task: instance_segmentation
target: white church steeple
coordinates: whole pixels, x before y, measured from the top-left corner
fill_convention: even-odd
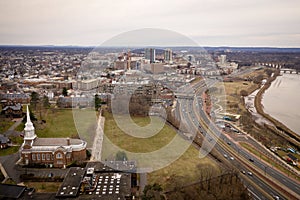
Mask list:
[[[32,122],[31,122],[29,110],[28,105],[27,106],[27,121],[25,125],[24,132],[25,132],[24,136],[24,140],[33,140],[37,137],[35,133],[35,129]]]

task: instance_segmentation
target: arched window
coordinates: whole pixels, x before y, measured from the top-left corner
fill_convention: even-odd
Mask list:
[[[62,158],[62,153],[57,153],[56,156],[57,160],[58,159]]]

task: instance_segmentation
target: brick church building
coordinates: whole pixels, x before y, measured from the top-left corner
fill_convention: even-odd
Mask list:
[[[82,140],[78,139],[64,138],[38,138],[35,133],[35,129],[31,121],[29,113],[28,106],[27,107],[27,121],[25,125],[24,132],[24,141],[21,147],[20,151],[22,164],[27,165],[35,165],[33,164],[46,165],[52,167],[56,167],[61,168],[76,161],[78,163],[82,162],[86,160],[86,142]]]

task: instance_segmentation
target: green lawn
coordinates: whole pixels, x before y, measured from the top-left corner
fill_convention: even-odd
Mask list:
[[[14,153],[18,152],[18,151],[20,147],[18,146],[11,146],[13,147],[9,147],[5,149],[1,149],[0,152],[0,156],[4,156],[13,154]]]
[[[14,123],[12,120],[4,119],[6,118],[0,118],[0,134],[1,134],[8,130]]]
[[[198,180],[202,171],[212,171],[216,175],[220,173],[220,169],[216,162],[212,161],[210,158],[206,157],[202,159],[199,158],[199,151],[192,145],[187,147],[185,153],[172,163],[166,163],[165,167],[158,170],[154,170],[153,172],[148,174],[148,184],[157,183],[161,184],[166,189],[175,181],[181,182],[184,181],[185,183]],[[130,160],[135,158],[131,158],[133,152],[145,153],[146,152],[154,152],[167,145],[176,137],[176,133],[174,129],[167,125],[163,126],[162,130],[153,136],[148,138],[137,138],[124,133],[117,125],[113,118],[112,114],[106,112],[104,113],[105,119],[105,136],[115,145],[127,151],[131,152],[128,156]],[[107,144],[105,138],[102,149],[102,159],[108,158],[114,158],[112,157],[118,150],[113,148]],[[132,117],[133,121],[137,124],[143,127],[150,123],[150,118],[146,117]],[[172,151],[181,150],[181,146],[185,146],[187,142],[180,138],[176,144],[178,146],[170,148],[168,152],[164,152],[167,154]],[[144,163],[148,164],[154,162],[157,157],[145,157],[150,161]],[[152,124],[160,123],[162,119],[158,118],[153,118]]]
[[[42,112],[42,119],[46,121],[46,123],[41,123],[41,120],[37,121],[34,121],[35,131],[38,137],[42,138],[61,137],[66,137],[77,138],[78,136],[88,142],[88,144],[92,143],[95,127],[96,117],[96,113],[94,110],[84,109],[73,110],[71,109],[55,109],[47,109]],[[22,123],[14,130],[19,131],[24,131],[24,123]],[[39,118],[40,117],[39,113],[35,113],[35,116]]]
[[[29,188],[35,188],[36,192],[40,193],[47,192],[47,193],[50,192],[57,192],[61,184],[60,182],[25,182],[24,184]]]
[[[10,178],[8,178],[5,182],[5,184],[16,185],[17,183]]]
[[[22,145],[21,144],[23,143],[24,139],[20,136],[9,136],[10,141],[11,139],[12,144]]]
[[[186,152],[177,160],[166,167],[153,172],[148,174],[148,184],[159,183],[166,190],[170,189],[174,186],[174,182],[185,184],[195,181],[199,180],[201,175],[208,176],[209,173],[213,174],[213,176],[217,176],[221,174],[221,170],[217,163],[210,158],[209,157],[205,157],[201,159],[199,157],[199,152],[194,146],[190,146]]]
[[[74,125],[76,124],[76,130],[80,138],[86,141],[88,145],[88,148],[92,146],[94,138],[95,132],[97,126],[96,122],[97,123],[96,113],[94,109],[77,109],[72,111],[73,112],[72,115],[74,116],[73,121],[75,122]]]
[[[15,131],[19,131],[20,132],[24,130],[25,125],[22,121],[15,129]]]
[[[35,124],[36,132],[37,136],[42,138],[57,137],[66,137],[77,136],[77,130],[76,130],[73,118],[72,110],[70,109],[52,109],[45,111],[47,112],[44,116],[46,123],[44,124]]]
[[[105,134],[108,138],[110,140],[116,145],[126,150],[133,152],[150,152],[159,149],[164,146],[172,140],[176,133],[170,126],[164,125],[163,129],[157,134],[151,137],[147,138],[140,138],[134,137],[123,132],[117,125],[112,116],[112,114],[106,112],[104,113],[105,121],[105,125],[104,130]],[[147,117],[134,117],[133,120],[136,124],[142,127],[146,126],[151,120]],[[161,119],[157,118],[152,122],[155,124],[161,123]]]

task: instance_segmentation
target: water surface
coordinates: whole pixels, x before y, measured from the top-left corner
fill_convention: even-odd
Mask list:
[[[263,96],[262,103],[264,107],[264,112],[268,114],[282,123],[295,132],[300,135],[300,75],[294,74],[283,74],[283,76],[278,76],[275,81],[273,81],[271,85],[265,92]]]

